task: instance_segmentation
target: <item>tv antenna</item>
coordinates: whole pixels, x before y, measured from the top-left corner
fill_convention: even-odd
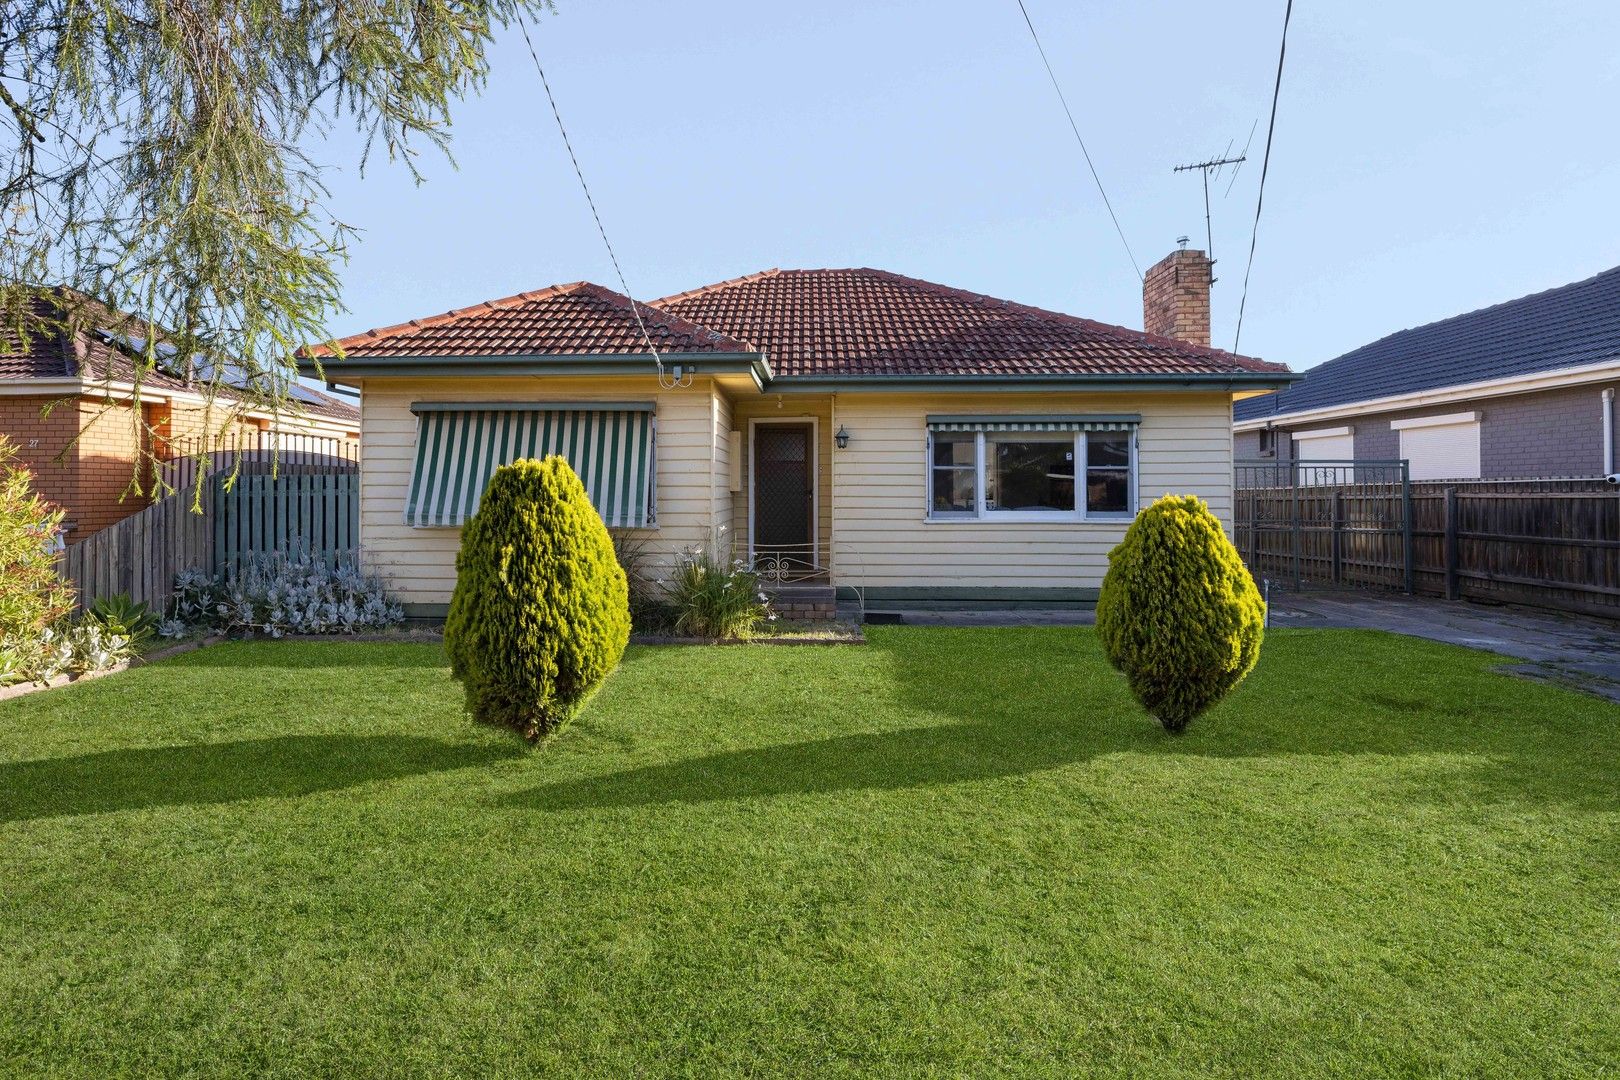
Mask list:
[[[1209,186],[1212,173],[1218,176],[1220,170],[1228,165],[1240,166],[1246,159],[1246,153],[1235,157],[1224,157],[1175,166],[1173,171],[1177,173],[1198,170],[1202,174],[1203,192],[1206,220],[1206,254],[1213,265],[1214,261]],[[1217,280],[1212,277],[1211,283]]]

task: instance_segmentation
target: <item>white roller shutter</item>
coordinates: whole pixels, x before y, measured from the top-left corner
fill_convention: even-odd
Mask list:
[[[1399,433],[1401,457],[1408,459],[1411,480],[1477,479],[1481,476],[1480,425],[1477,411],[1393,421],[1390,427]]]
[[[1332,428],[1292,433],[1295,459],[1303,463],[1299,469],[1298,483],[1305,485],[1343,483],[1352,478],[1348,469],[1314,466],[1308,463],[1323,461],[1346,462],[1354,458],[1354,440],[1353,429],[1347,426]]]

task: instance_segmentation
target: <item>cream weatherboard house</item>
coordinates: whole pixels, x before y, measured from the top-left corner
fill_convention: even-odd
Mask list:
[[[1293,379],[1286,368],[1208,348],[1209,261],[1183,249],[1152,268],[1144,288],[1148,333],[1094,322],[874,270],[770,270],[636,306],[658,356],[650,355],[627,298],[588,282],[557,286],[350,337],[307,358],[308,370],[361,391],[361,547],[367,566],[385,576],[414,616],[442,615],[453,590],[460,524],[473,513],[492,469],[515,458],[561,452],[572,462],[609,527],[636,533],[661,560],[723,535],[769,579],[830,605],[835,591],[861,597],[868,609],[1085,603],[1095,598],[1112,548],[1139,507],[1166,492],[1198,494],[1229,525],[1232,506],[1232,403],[1238,397],[1271,391]]]

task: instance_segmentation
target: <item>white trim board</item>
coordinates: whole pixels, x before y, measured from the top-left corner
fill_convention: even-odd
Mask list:
[[[1478,423],[1482,415],[1476,411],[1394,420],[1390,421],[1391,430],[1400,431],[1412,429]]]
[[[1234,422],[1234,431],[1245,432],[1272,426],[1292,427],[1301,424],[1457,402],[1461,403],[1477,398],[1506,396],[1620,380],[1620,359],[1611,359],[1600,363],[1500,379],[1486,380],[1402,394],[1367,399],[1314,409],[1278,413]]]

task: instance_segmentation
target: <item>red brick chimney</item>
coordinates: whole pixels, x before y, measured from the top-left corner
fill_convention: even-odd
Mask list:
[[[1212,281],[1212,262],[1202,250],[1178,249],[1147,270],[1143,283],[1144,329],[1149,333],[1208,347],[1211,340],[1210,294]]]

